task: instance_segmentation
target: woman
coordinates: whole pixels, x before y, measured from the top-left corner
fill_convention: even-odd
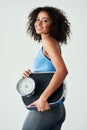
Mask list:
[[[37,71],[38,72],[44,72],[55,71],[55,72],[50,82],[47,87],[40,96],[39,99],[38,99],[30,104],[30,106],[35,105],[37,108],[37,110],[33,110],[29,112],[23,126],[22,130],[61,130],[62,123],[64,122],[65,118],[65,109],[64,104],[58,105],[58,106],[51,109],[48,103],[48,99],[55,91],[61,84],[64,80],[66,76],[68,73],[68,71],[65,64],[63,59],[61,55],[61,51],[60,46],[62,44],[66,44],[67,42],[67,38],[69,37],[70,33],[70,25],[63,11],[59,9],[53,7],[49,7],[48,6],[44,7],[39,7],[35,9],[29,14],[28,21],[28,25],[27,32],[33,37],[35,41],[42,42],[42,46],[34,60],[33,68],[33,72]],[[23,77],[27,77],[32,73],[31,70],[27,70],[23,73]]]

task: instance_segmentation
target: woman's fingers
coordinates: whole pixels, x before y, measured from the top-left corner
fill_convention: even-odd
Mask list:
[[[24,70],[23,77],[29,77],[30,73],[31,75],[31,70],[29,69],[25,71]]]
[[[50,107],[47,101],[45,102],[40,101],[40,99],[39,99],[35,101],[29,105],[29,107],[36,106],[38,111],[39,111],[43,112],[50,109]]]

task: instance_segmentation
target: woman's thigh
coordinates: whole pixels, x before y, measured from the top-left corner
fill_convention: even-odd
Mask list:
[[[22,130],[60,130],[61,126],[65,119],[65,110],[64,105],[58,105],[60,106],[51,109],[47,111],[43,112],[34,111],[30,111],[26,118],[26,119],[23,126]]]

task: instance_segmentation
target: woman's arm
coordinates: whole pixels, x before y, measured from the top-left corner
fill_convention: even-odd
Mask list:
[[[56,70],[55,73],[52,78],[49,84],[42,94],[41,97],[42,98],[45,100],[46,100],[55,92],[57,88],[61,85],[65,78],[68,73],[68,72],[63,59],[60,53],[60,49],[58,44],[56,40],[51,37],[49,37],[45,40],[44,38],[43,43],[43,47],[45,51],[46,51],[54,66]]]

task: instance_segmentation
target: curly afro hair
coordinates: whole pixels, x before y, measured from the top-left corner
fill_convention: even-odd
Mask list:
[[[41,35],[36,33],[34,26],[35,20],[36,22],[37,15],[38,15],[40,11],[44,11],[48,13],[48,14],[52,20],[52,26],[50,35],[58,41],[58,43],[59,43],[63,44],[61,43],[67,44],[67,38],[70,37],[70,25],[69,20],[68,22],[66,15],[65,17],[65,12],[57,8],[53,7],[46,6],[44,7],[40,7],[36,8],[32,11],[30,13],[28,17],[27,28],[27,33],[31,35],[31,37],[33,37],[35,41],[36,41],[40,42],[41,40]]]

